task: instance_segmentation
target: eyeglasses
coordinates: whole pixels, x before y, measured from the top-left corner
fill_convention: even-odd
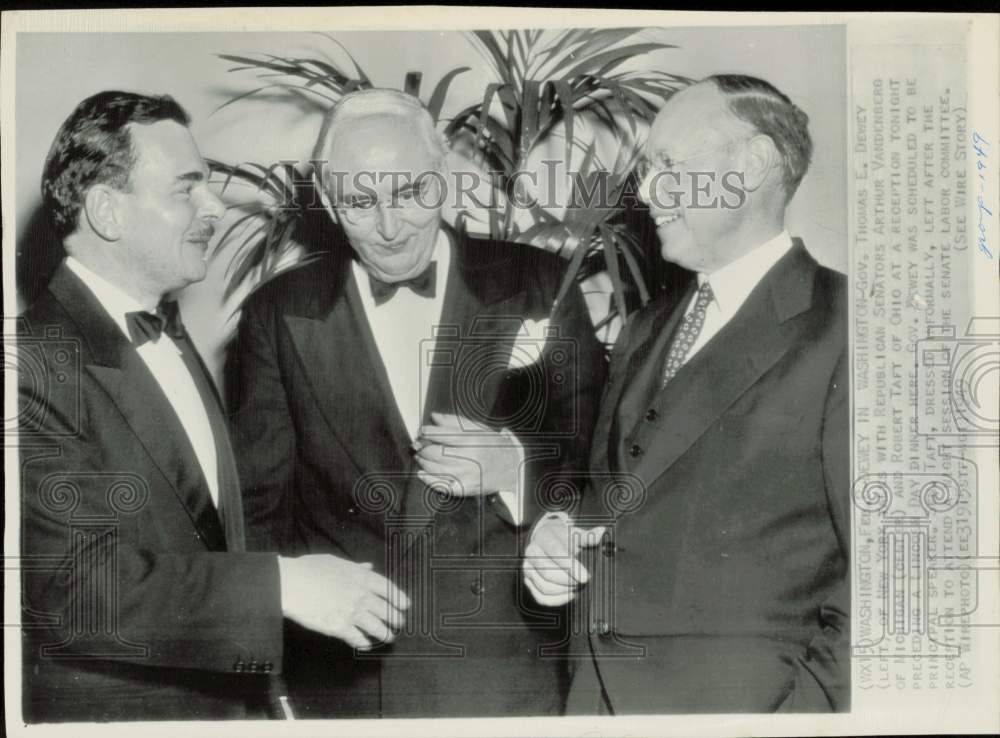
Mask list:
[[[733,144],[747,140],[746,138],[732,138],[716,147],[682,159],[676,160],[662,154],[656,155],[657,161],[652,161],[644,156],[637,162],[636,173],[642,183],[651,175],[660,172],[676,171],[680,165],[722,150],[729,147]]]
[[[354,194],[335,201],[333,206],[349,223],[356,225],[374,222],[380,203],[384,203],[384,207],[407,212],[415,212],[421,209],[432,210],[441,206],[441,194],[444,184],[444,175],[439,171],[434,170],[419,174],[412,182],[408,182],[390,192],[386,198],[380,198],[372,194]],[[378,181],[373,175],[372,182]]]
[[[694,179],[695,172],[691,172],[692,182],[685,182],[681,176],[681,165],[727,148],[736,143],[741,143],[750,139],[743,137],[730,139],[711,149],[675,161],[664,154],[657,154],[652,161],[643,156],[636,165],[636,173],[639,179],[640,195],[646,203],[664,209],[674,209],[680,207],[685,202],[685,198],[697,198],[697,185]]]

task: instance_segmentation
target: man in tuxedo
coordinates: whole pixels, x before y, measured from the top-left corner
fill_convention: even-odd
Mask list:
[[[22,493],[24,717],[27,722],[244,718],[266,714],[269,678],[282,670],[282,618],[361,647],[371,639],[391,639],[390,627],[401,623],[406,597],[368,567],[328,555],[291,558],[245,551],[239,480],[222,410],[209,377],[167,294],[205,277],[208,244],[225,208],[208,187],[208,171],[188,129],[188,116],[173,99],[108,90],[83,100],[60,128],[46,161],[42,183],[44,205],[63,239],[66,255],[45,291],[18,321],[19,446]]]
[[[557,502],[572,483],[567,473],[584,465],[604,374],[604,359],[579,290],[573,289],[549,318],[563,270],[559,260],[533,247],[467,237],[442,224],[441,209],[447,195],[446,146],[427,111],[415,97],[391,90],[367,90],[345,95],[326,118],[313,158],[326,209],[347,239],[328,226],[319,236],[326,255],[280,276],[261,288],[246,304],[233,357],[234,417],[250,543],[265,550],[336,553],[356,561],[371,562],[410,595],[412,604],[403,632],[372,661],[336,642],[291,629],[287,676],[293,710],[301,717],[497,716],[552,713],[558,706],[559,620],[533,605],[520,580],[521,531],[536,517],[542,501]]]
[[[741,75],[713,76],[671,97],[653,123],[646,147],[642,191],[656,224],[663,257],[693,272],[688,290],[663,296],[630,320],[615,349],[589,460],[593,480],[577,511],[546,516],[533,529],[524,564],[526,582],[539,603],[555,606],[574,600],[580,626],[574,645],[568,712],[598,714],[847,710],[849,706],[849,460],[847,298],[845,276],[818,265],[784,226],[785,209],[807,169],[812,149],[807,116],[769,82]]]

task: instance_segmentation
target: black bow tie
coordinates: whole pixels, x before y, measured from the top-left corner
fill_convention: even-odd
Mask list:
[[[400,287],[406,287],[418,295],[425,297],[433,298],[436,293],[436,285],[437,269],[436,261],[431,261],[425,270],[418,275],[410,279],[397,282],[385,282],[369,275],[370,287],[376,306],[380,306],[392,298]]]
[[[178,306],[175,301],[163,301],[157,308],[156,312],[140,311],[126,313],[125,317],[131,341],[138,348],[148,341],[156,342],[164,332],[173,339],[181,338],[184,334],[184,328],[181,322]]]

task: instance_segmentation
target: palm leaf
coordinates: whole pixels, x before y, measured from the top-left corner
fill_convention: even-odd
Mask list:
[[[316,32],[322,36],[333,42],[348,58],[355,67],[356,77],[368,86],[373,86],[370,79],[356,60],[350,53],[343,44],[334,37],[324,32]]]
[[[519,69],[522,81],[526,79],[528,60],[529,62],[529,54],[528,49],[530,45],[524,37],[526,32],[522,31],[511,31],[518,55]]]
[[[554,92],[563,113],[562,118],[565,128],[565,157],[567,170],[571,167],[572,157],[572,145],[574,140],[574,120],[573,111],[575,102],[570,85],[565,80],[557,80],[549,83],[550,87]],[[554,126],[557,121],[553,121]]]
[[[510,130],[501,122],[483,113],[480,104],[459,113],[445,128],[445,135],[455,141],[463,131],[470,133],[474,139],[473,145],[482,152],[496,159],[494,168],[503,170],[509,173],[516,169],[517,147]]]
[[[487,31],[472,31],[472,37],[478,40],[482,49],[481,53],[494,70],[499,84],[513,84],[507,59],[492,33]]]
[[[644,305],[648,303],[650,299],[649,291],[645,283],[645,279],[639,265],[633,250],[637,244],[633,241],[626,244],[623,242],[620,251],[623,256],[632,278],[632,280],[636,285],[639,292],[641,304]],[[619,231],[619,238],[622,242],[628,237]]]
[[[227,300],[244,282],[249,275],[263,263],[269,243],[267,239],[263,237],[272,224],[265,220],[243,239],[242,244],[227,269],[228,281],[224,296]]]
[[[490,170],[511,173],[516,169],[516,163],[512,160],[513,148],[510,142],[504,140],[502,135],[494,136],[494,130],[503,128],[500,124],[491,120],[487,121],[487,135],[480,143],[476,143],[479,131],[479,123],[477,118],[449,124],[447,136],[453,143],[457,141],[462,133],[468,133],[473,140],[473,145],[481,157],[487,161]]]
[[[540,74],[542,69],[554,58],[555,58],[570,46],[584,31],[580,29],[571,29],[557,33],[547,46],[536,54],[530,69],[535,75]]]
[[[580,72],[572,72],[575,65],[579,64],[581,59],[586,62],[610,47],[623,41],[636,33],[635,29],[589,29],[573,40],[572,49],[565,49],[561,57],[556,61],[548,71],[549,76],[565,79],[571,78]]]
[[[435,87],[426,105],[434,120],[438,122],[447,94],[448,90],[452,82],[457,76],[470,70],[470,67],[462,66],[451,70],[444,75]]]
[[[584,259],[587,255],[588,249],[581,243],[577,243],[573,249],[572,256],[566,270],[552,307],[552,312],[554,313],[565,297],[572,285],[577,281],[578,275]],[[573,239],[579,242],[580,238],[570,231],[567,234],[566,240]]]
[[[310,64],[318,68],[322,74],[316,76],[321,79],[327,79],[341,85],[345,84],[352,79],[348,74],[328,63],[317,59],[298,59],[294,61],[305,70]]]
[[[604,251],[605,261],[612,283],[615,303],[619,314],[623,316],[627,315],[627,309],[623,285],[618,262],[618,247],[612,231],[602,224],[599,231]]]
[[[296,85],[289,82],[275,82],[235,96],[217,108],[213,113],[227,106],[275,87],[304,90],[320,97],[330,104],[334,103],[341,96],[359,87],[371,87],[371,82],[353,59],[358,75],[354,77],[332,64],[319,59],[282,57],[271,54],[262,54],[258,56],[249,56],[218,54],[218,58],[241,65],[228,71],[259,70],[259,78],[276,77],[284,77],[302,80],[304,85]],[[323,87],[328,94],[318,91],[316,87]]]
[[[664,44],[652,43],[630,45],[608,50],[585,58],[567,71],[562,77],[567,78],[572,78],[584,73],[601,69],[605,65],[611,63],[618,64],[637,56],[668,47]]]
[[[514,38],[517,32],[513,31],[505,32],[501,31],[497,34],[506,46],[505,60],[506,66],[510,73],[511,82],[517,87],[523,82],[523,75],[519,69],[514,54]]]
[[[521,117],[520,136],[520,147],[524,159],[534,146],[536,138],[540,99],[539,94],[540,86],[538,82],[533,80],[525,80],[520,102]]]
[[[219,239],[216,249],[229,242],[230,238],[240,229],[245,230],[251,220],[261,218],[266,215],[267,210],[259,209],[239,217],[225,232]],[[227,277],[231,275],[237,260],[234,258],[227,267],[226,272]],[[266,224],[258,227],[257,231],[252,232],[250,238],[255,238],[258,232],[262,234]],[[241,254],[240,259],[245,258]]]

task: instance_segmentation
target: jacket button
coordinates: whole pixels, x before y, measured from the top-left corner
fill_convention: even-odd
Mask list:
[[[353,516],[358,514],[358,512],[357,508],[352,506],[352,507],[348,508],[348,513]]]
[[[470,586],[470,590],[474,595],[480,595],[484,593],[486,588],[480,580],[475,580]]]
[[[603,620],[596,620],[592,626],[592,633],[603,637],[609,635],[611,630],[609,624]]]
[[[603,540],[602,545],[602,552],[605,557],[614,557],[617,550],[622,550],[621,547],[616,546],[612,540],[608,537]]]
[[[642,448],[637,444],[633,444],[629,450],[629,454],[634,458],[640,456],[642,453]]]
[[[653,421],[657,419],[659,415],[655,408],[651,408],[646,412],[645,417],[647,421]]]

